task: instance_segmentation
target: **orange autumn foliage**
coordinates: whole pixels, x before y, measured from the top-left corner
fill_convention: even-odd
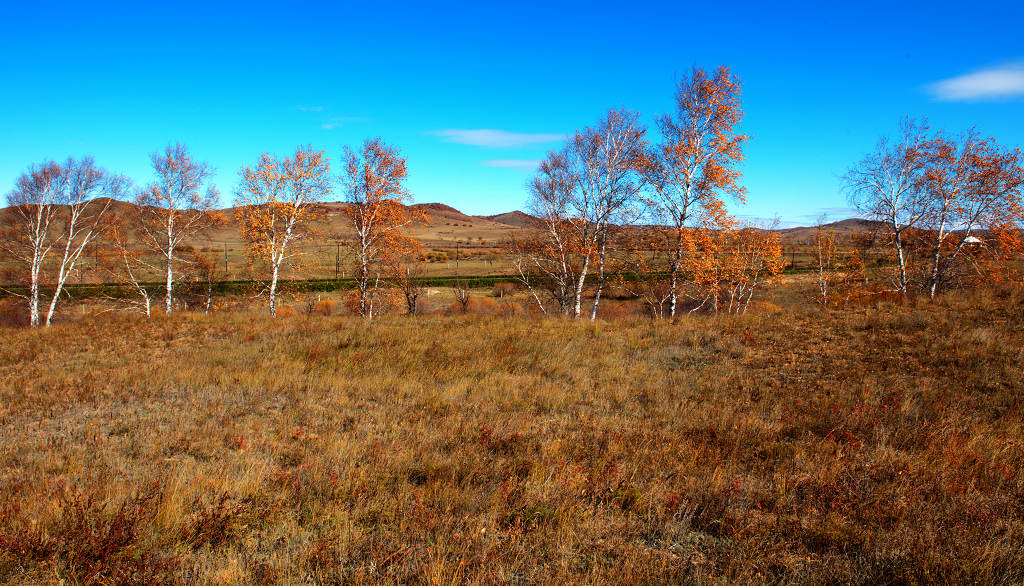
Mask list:
[[[941,133],[925,143],[922,154],[925,161],[924,186],[930,203],[923,225],[930,250],[929,269],[924,286],[932,298],[939,289],[954,287],[963,281],[998,280],[1009,277],[1013,272],[1013,263],[1004,262],[1020,251],[1020,226],[1024,219],[1021,189],[1024,184],[1021,149],[1003,149],[991,138],[984,138],[972,130],[959,137],[951,137]]]
[[[305,236],[310,222],[319,212],[319,204],[331,190],[330,163],[323,151],[316,151],[307,146],[297,148],[294,155],[282,159],[268,153],[263,154],[255,169],[244,167],[240,172],[239,200],[241,205],[238,214],[242,224],[242,236],[252,257],[269,263],[271,273],[267,289],[270,313],[275,316],[277,284],[281,266],[285,263],[294,264],[297,254],[290,245]]]
[[[388,267],[401,267],[400,257],[411,255],[418,244],[402,230],[410,223],[425,219],[422,213],[412,211],[404,205],[412,199],[404,184],[407,177],[406,160],[396,147],[389,146],[379,138],[366,139],[359,153],[345,147],[345,165],[341,177],[347,205],[345,209],[355,233],[349,244],[354,250],[358,265],[356,277],[358,304],[355,312],[366,318],[372,318],[377,312],[375,299],[383,279],[388,278]]]
[[[669,315],[674,317],[681,292],[680,273],[684,264],[694,262],[683,257],[694,246],[692,229],[731,229],[734,223],[727,211],[725,198],[730,196],[736,201],[743,203],[746,190],[738,183],[743,174],[737,167],[743,160],[742,147],[749,137],[738,133],[736,129],[742,118],[739,79],[724,65],[711,74],[696,67],[677,87],[675,113],[658,117],[658,125],[664,140],[651,155],[647,173],[652,193],[643,199],[664,225],[658,229],[665,250],[669,277],[668,290]]]
[[[694,292],[691,296],[701,301],[692,311],[707,307],[716,312],[745,313],[755,291],[773,277],[780,274],[784,267],[781,241],[778,235],[768,230],[746,227],[739,229],[708,230],[702,229],[688,231],[686,240],[685,270],[691,276]]]

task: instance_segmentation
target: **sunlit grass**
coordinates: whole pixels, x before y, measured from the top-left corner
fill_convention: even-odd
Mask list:
[[[0,580],[18,583],[190,582],[195,583],[473,582],[698,581],[923,582],[1024,581],[1024,431],[1020,413],[1024,316],[1018,295],[981,294],[935,304],[883,305],[827,312],[797,307],[740,317],[692,317],[675,323],[634,319],[578,323],[545,319],[468,316],[387,317],[368,323],[349,316],[301,316],[273,321],[257,310],[155,317],[149,321],[107,313],[39,331],[3,330],[0,353]]]

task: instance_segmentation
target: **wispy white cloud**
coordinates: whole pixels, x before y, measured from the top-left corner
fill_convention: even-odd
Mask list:
[[[549,133],[520,133],[494,129],[443,129],[430,132],[432,134],[443,137],[444,141],[468,145],[495,148],[518,148],[559,141],[565,138],[565,134]]]
[[[533,159],[490,159],[480,162],[481,165],[492,167],[507,168],[529,171],[536,169],[541,161]]]
[[[336,128],[346,123],[359,122],[365,122],[370,120],[369,118],[361,116],[333,116],[328,118],[322,123],[322,128],[328,130]]]
[[[360,122],[366,122],[371,120],[370,118],[363,116],[337,115],[332,115],[330,108],[319,105],[298,105],[298,110],[308,113],[319,114],[316,118],[320,118],[321,129],[330,130],[341,126],[347,123]]]
[[[943,101],[974,101],[1006,99],[1024,96],[1024,60],[1000,66],[984,69],[956,77],[943,80],[930,84],[927,89],[936,99]]]

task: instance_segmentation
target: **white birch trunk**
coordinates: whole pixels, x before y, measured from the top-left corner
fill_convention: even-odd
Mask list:
[[[173,213],[168,214],[167,224],[168,228],[167,234],[168,238],[166,254],[166,288],[165,313],[170,314],[172,310],[173,296],[173,258],[175,246]]]
[[[276,317],[276,287],[279,271],[279,264],[275,261],[272,272],[272,278],[269,290],[269,309],[271,317]]]
[[[30,326],[34,328],[40,326],[39,306],[38,302],[39,298],[39,268],[36,259],[33,259],[33,265],[31,271],[31,279],[29,297]]]
[[[591,321],[596,320],[596,315],[604,283],[605,276],[604,272],[607,238],[605,233],[601,238],[601,245],[599,255],[598,277],[598,281],[592,306],[590,318]]]

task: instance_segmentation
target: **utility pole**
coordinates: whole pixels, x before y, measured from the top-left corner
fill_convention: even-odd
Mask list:
[[[228,253],[227,246],[226,242],[223,243],[224,253],[224,263],[225,279],[227,278],[228,270]]]
[[[340,266],[340,243],[336,241],[336,257],[335,278],[336,282],[339,278]]]

